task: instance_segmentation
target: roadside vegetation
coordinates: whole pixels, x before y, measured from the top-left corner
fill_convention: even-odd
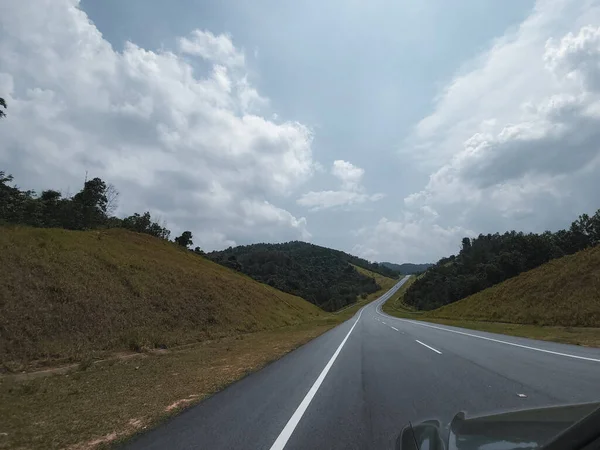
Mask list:
[[[121,229],[102,229],[84,231],[16,226],[0,226],[0,401],[0,448],[55,448],[92,449],[127,438],[198,402],[251,372],[260,368],[353,316],[360,307],[383,293],[397,281],[360,268],[350,267],[366,277],[376,277],[382,288],[336,314],[328,313],[299,297],[285,293],[215,263],[173,242]]]
[[[410,313],[415,312],[414,308],[409,306],[404,303],[405,294],[410,287],[416,280],[417,276],[412,275],[402,286],[398,291],[383,304],[382,309],[386,314],[394,315],[393,312],[409,314]]]
[[[146,235],[117,229],[87,232],[23,227],[3,227],[0,236],[0,328],[2,335],[0,357],[4,371],[18,371],[29,365],[44,365],[79,360],[83,357],[100,357],[110,352],[162,349],[193,342],[299,324],[326,316],[322,310],[300,298],[280,291],[225,268],[169,242]]]
[[[437,323],[490,332],[579,345],[600,347],[600,247],[595,247],[553,260],[536,268],[449,305],[430,311],[419,311],[406,303],[406,294],[411,289],[402,289],[382,307],[384,312],[397,317]],[[419,281],[415,278],[411,278],[411,285]]]
[[[232,248],[206,255],[199,246],[194,246],[192,232],[186,231],[174,238],[172,242],[196,255],[205,256],[226,267],[243,273],[260,282],[305,299],[326,311],[335,311],[356,302],[359,295],[363,298],[381,289],[375,280],[358,272],[354,267],[360,267],[390,278],[396,278],[398,273],[389,268],[343,252],[298,241],[281,244],[257,244]],[[15,185],[12,176],[0,170],[0,225],[22,225],[40,228],[59,228],[78,231],[93,230],[124,229],[152,236],[170,243],[171,231],[166,228],[166,222],[154,219],[149,212],[138,213],[122,218],[115,216],[119,193],[115,187],[98,178],[86,180],[81,190],[73,196],[52,189],[44,190],[40,193],[30,190],[24,190]]]
[[[462,300],[427,313],[429,317],[445,319],[480,320],[495,322],[506,322],[529,325],[581,327],[600,327],[600,247],[595,247],[551,261],[534,269],[470,296]]]
[[[378,290],[367,295],[361,295],[359,302],[362,303],[368,303],[374,300],[393,287],[400,279],[395,278],[391,278],[361,267],[354,265],[354,267],[360,274],[370,278],[373,278],[378,286],[380,287]]]
[[[317,305],[327,311],[335,311],[354,303],[359,296],[365,298],[381,288],[376,279],[359,271],[358,267],[388,278],[397,278],[396,272],[384,266],[335,250],[303,242],[296,241],[280,244],[256,244],[231,248],[222,251],[207,253],[207,257],[220,264],[243,273],[259,281],[270,285],[285,292],[299,296]]]
[[[144,352],[129,358],[115,357],[92,363],[81,363],[67,371],[9,375],[0,376],[0,449],[72,449],[91,450],[129,438],[136,433],[145,431],[169,417],[196,403],[323,333],[339,322],[334,319],[323,319],[311,323],[216,339],[156,352]]]
[[[472,239],[466,237],[462,241],[462,247],[458,255],[443,258],[425,272],[424,276],[416,281],[407,292],[404,302],[420,310],[432,310],[457,301],[553,260],[597,245],[600,241],[600,209],[593,216],[583,215],[573,222],[568,230],[560,230],[554,233],[547,231],[540,234],[517,232],[513,231],[502,234],[481,235]]]

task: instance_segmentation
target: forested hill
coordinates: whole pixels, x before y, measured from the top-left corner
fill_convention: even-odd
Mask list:
[[[428,263],[426,264],[419,264],[407,263],[399,264],[387,262],[381,262],[380,265],[387,267],[401,274],[406,275],[418,274],[423,272],[433,265]]]
[[[380,289],[374,279],[361,274],[354,268],[352,264],[395,279],[398,273],[390,269],[343,252],[299,241],[280,244],[256,244],[232,248],[206,254],[210,259],[223,265],[242,272],[255,279],[289,293],[300,296],[328,311],[334,311],[356,301],[358,296],[362,294],[366,295]]]
[[[592,217],[584,214],[571,224],[571,228],[553,233],[549,231],[539,234],[517,232],[513,231],[502,234],[482,234],[472,239],[465,237],[462,241],[462,247],[458,255],[443,258],[427,270],[424,275],[415,281],[407,291],[404,302],[419,309],[429,310],[452,303],[524,272],[535,268],[551,260],[597,245],[600,241],[600,209]]]

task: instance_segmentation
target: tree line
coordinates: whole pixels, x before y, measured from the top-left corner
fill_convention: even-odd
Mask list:
[[[391,277],[398,277],[396,272],[384,266],[335,250],[300,242],[292,242],[287,244],[259,244],[216,252],[206,255],[216,262],[244,273],[261,282],[267,283],[283,291],[298,295],[328,311],[333,311],[355,302],[359,296],[365,296],[380,289],[373,278],[360,274],[351,264]],[[122,218],[114,216],[119,195],[115,187],[98,178],[86,180],[81,190],[73,195],[64,195],[56,190],[44,190],[38,193],[32,190],[24,190],[13,184],[13,177],[0,170],[0,226],[10,224],[49,228],[62,228],[72,230],[84,230],[121,228],[167,240],[171,239],[171,232],[164,223],[154,219],[149,212],[138,213]],[[198,254],[205,255],[199,247],[193,247],[193,237],[191,231],[185,231],[179,236],[174,238],[173,242]]]
[[[268,284],[278,289],[301,297],[327,311],[334,311],[356,302],[360,295],[365,299],[367,295],[380,289],[375,280],[358,272],[354,265],[396,278],[397,273],[389,269],[343,252],[299,241],[278,244],[256,244],[231,248],[225,250],[207,253],[207,257],[218,263],[243,273],[260,282]]]
[[[100,178],[95,178],[85,181],[82,189],[73,196],[68,195],[64,196],[61,192],[54,190],[45,190],[38,194],[32,190],[23,190],[16,186],[12,185],[13,177],[0,170],[0,224],[11,224],[50,228],[62,228],[72,230],[85,230],[107,228],[124,228],[135,232],[148,234],[161,239],[169,240],[171,232],[167,227],[152,218],[150,212],[136,213],[128,217],[120,218],[113,215],[117,207],[118,193],[114,186],[107,184]],[[175,238],[174,242],[186,248],[193,246],[192,235],[191,231],[184,231],[181,236]],[[204,254],[199,247],[195,247],[194,252]]]
[[[440,259],[434,266],[429,268],[422,277],[418,278],[406,292],[405,300],[407,304],[423,310],[431,310],[459,300],[554,259],[597,245],[600,241],[600,209],[592,216],[584,214],[572,223],[569,229],[555,232],[546,231],[540,234],[511,231],[503,234],[481,234],[475,238],[463,237],[461,251],[456,255]]]

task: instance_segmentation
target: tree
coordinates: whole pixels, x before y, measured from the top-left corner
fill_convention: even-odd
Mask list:
[[[13,181],[13,176],[9,174],[7,175],[4,171],[0,171],[0,220],[9,220],[9,217],[11,209],[11,201],[14,195],[14,192],[16,189],[8,185]]]
[[[363,293],[367,295],[378,290],[379,287],[373,278],[365,275],[357,270],[354,266],[364,266],[381,269],[385,267],[381,264],[376,265],[343,252],[297,241],[279,244],[256,244],[231,248],[221,251],[208,253],[206,257],[233,270],[239,271],[259,281],[291,294],[300,296],[328,311],[332,311],[357,301]]]
[[[192,238],[192,233],[189,231],[184,231],[181,236],[175,238],[175,242],[179,245],[186,248],[192,245],[193,245]]]
[[[134,215],[124,218],[122,222],[122,227],[139,233],[144,233],[163,239],[168,239],[170,235],[170,231],[156,222],[153,221],[149,212],[146,212],[142,215],[135,213]]]
[[[0,106],[1,106],[5,109],[7,109],[7,106],[5,100],[2,98],[0,98]],[[6,116],[6,114],[4,110],[0,109],[0,118],[2,118]]]
[[[118,198],[120,194],[116,188],[113,184],[108,184],[106,188],[105,194],[107,199],[106,210],[106,214],[110,216],[114,214],[118,206]]]
[[[54,190],[44,190],[39,198],[42,205],[44,227],[62,227],[61,206],[62,206],[61,199],[61,193]]]
[[[81,229],[93,228],[101,224],[106,220],[107,216],[108,199],[106,194],[107,190],[106,184],[99,178],[95,178],[85,182],[84,187],[79,193],[74,196],[73,201],[75,207],[76,219],[74,228]]]
[[[462,240],[462,251],[464,252],[468,252],[471,248],[471,242],[470,238],[466,237],[465,236]]]

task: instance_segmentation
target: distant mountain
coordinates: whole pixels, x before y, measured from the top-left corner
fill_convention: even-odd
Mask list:
[[[231,248],[225,250],[208,253],[207,257],[218,263],[241,272],[259,281],[270,285],[285,292],[300,296],[327,311],[334,311],[355,302],[360,295],[367,295],[378,290],[379,286],[374,279],[358,272],[353,265],[393,278],[398,277],[394,271],[385,266],[362,259],[344,252],[299,241],[278,244],[256,244]]]
[[[401,274],[407,275],[416,274],[426,271],[430,267],[434,265],[429,263],[423,264],[418,264],[408,263],[398,264],[387,262],[383,262],[379,264],[382,265]]]

